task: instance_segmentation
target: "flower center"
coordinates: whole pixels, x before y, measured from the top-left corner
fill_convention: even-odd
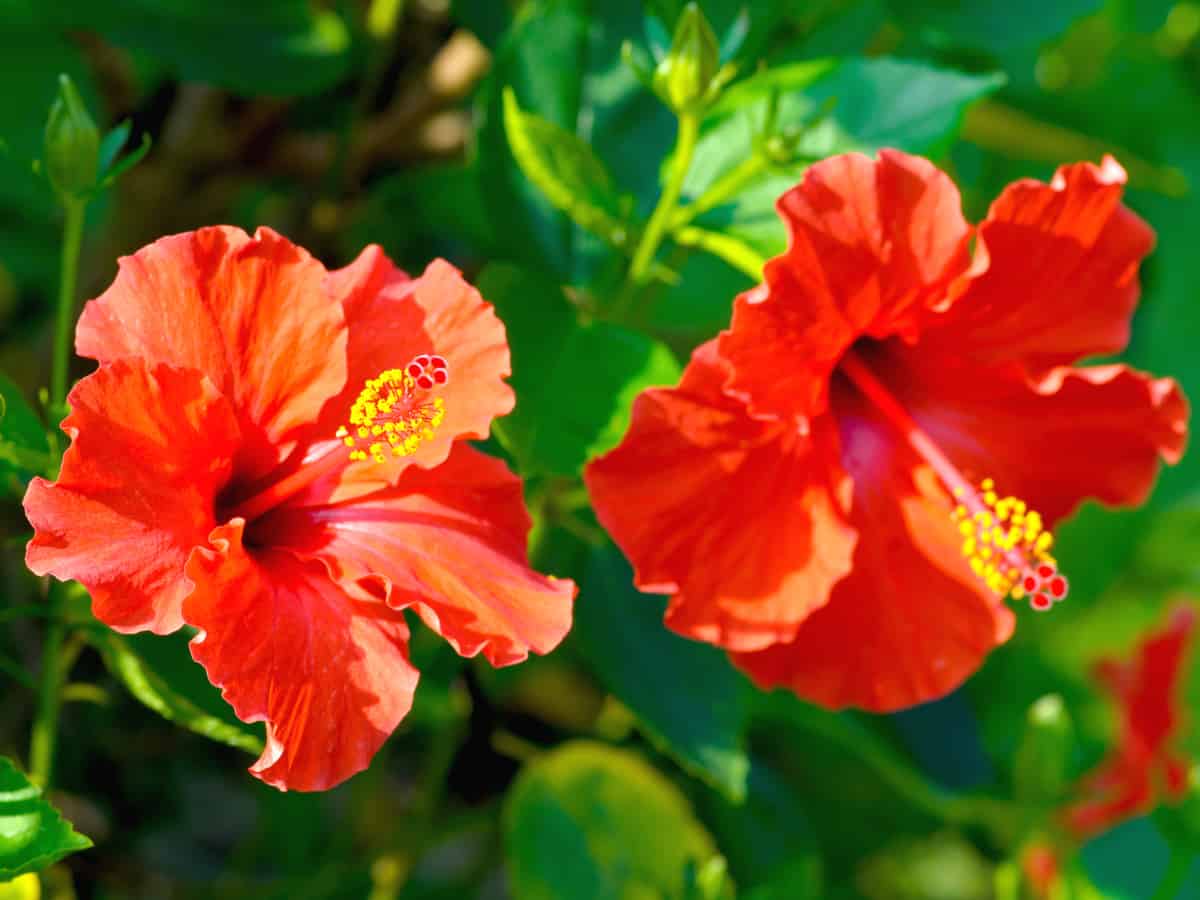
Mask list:
[[[1021,599],[1028,596],[1034,610],[1045,610],[1067,596],[1068,584],[1050,553],[1054,536],[1045,529],[1041,515],[1017,497],[997,495],[993,479],[985,478],[978,489],[968,481],[854,351],[849,349],[838,367],[898,431],[910,446],[934,471],[958,503],[951,514],[963,537],[961,549],[973,572],[997,595]]]
[[[369,458],[378,463],[386,462],[385,449],[397,457],[409,456],[434,435],[445,416],[445,401],[431,393],[450,382],[446,359],[436,355],[423,354],[416,357],[402,369],[389,369],[367,382],[350,409],[349,424],[337,430],[338,443],[313,444],[317,452],[310,452],[295,469],[252,496],[236,504],[227,514],[228,518],[241,517],[250,522],[287,500],[325,475],[344,466],[348,460],[343,448],[350,448],[349,462],[365,461]]]
[[[362,461],[369,457],[379,464],[385,461],[385,449],[397,457],[412,455],[424,441],[428,441],[446,416],[443,398],[432,396],[431,392],[449,382],[448,364],[441,356],[423,354],[415,358],[402,369],[389,369],[367,382],[350,410],[349,425],[338,429],[337,434],[351,450],[349,456],[352,461]]]

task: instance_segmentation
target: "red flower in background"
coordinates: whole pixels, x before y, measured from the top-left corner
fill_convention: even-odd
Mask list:
[[[1128,819],[1151,811],[1160,799],[1179,800],[1187,792],[1189,760],[1175,754],[1172,745],[1182,732],[1183,718],[1180,695],[1197,614],[1192,607],[1179,607],[1172,613],[1165,629],[1143,636],[1131,661],[1104,659],[1095,668],[1097,680],[1118,702],[1121,722],[1117,745],[1094,771],[1085,776],[1079,786],[1082,798],[1064,812],[1067,826],[1077,837],[1084,838],[1100,833]]]
[[[961,683],[1014,628],[1003,597],[1031,592],[1034,606],[1047,607],[1067,592],[1053,560],[1048,528],[1089,496],[1111,505],[1139,503],[1151,489],[1160,457],[1172,463],[1182,454],[1188,408],[1176,384],[1115,365],[1072,368],[1079,358],[1123,349],[1138,291],[1137,266],[1154,242],[1148,226],[1119,203],[1125,174],[1114,160],[1063,167],[1049,185],[1027,180],[1008,186],[976,230],[964,221],[953,182],[926,160],[884,150],[877,161],[852,153],[819,162],[776,205],[791,234],[787,252],[766,263],[764,284],[736,298],[731,329],[696,351],[677,388],[647,390],[636,402],[623,444],[589,466],[586,478],[598,517],[633,562],[641,589],[672,594],[665,621],[683,635],[720,645],[762,687],[782,685],[823,706],[892,710],[935,698]]]
[[[242,720],[266,722],[267,748],[250,771],[279,788],[325,789],[361,770],[410,708],[418,674],[409,663],[403,609],[411,607],[465,656],[481,652],[499,666],[552,650],[569,628],[574,584],[530,571],[524,550],[529,523],[519,480],[500,462],[473,449],[461,439],[486,437],[493,418],[511,411],[509,354],[502,323],[452,266],[439,261],[411,280],[372,246],[347,268],[329,273],[303,250],[265,228],[250,237],[238,229],[218,227],[167,237],[124,259],[114,285],[86,306],[77,329],[77,351],[101,364],[71,392],[64,430],[73,438],[56,484],[35,478],[24,500],[35,533],[26,555],[33,572],[77,579],[90,591],[96,616],[119,631],[169,633],[187,624],[199,629],[190,649]]]

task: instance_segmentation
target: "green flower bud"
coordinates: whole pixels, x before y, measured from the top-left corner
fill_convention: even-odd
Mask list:
[[[59,76],[59,93],[51,107],[45,131],[45,171],[54,189],[65,198],[77,197],[95,188],[98,174],[100,134],[70,77],[64,74]]]
[[[654,73],[653,84],[657,95],[675,112],[695,111],[710,98],[710,88],[720,68],[719,46],[713,29],[696,3],[692,2],[685,7],[677,23],[671,48],[659,63]]]
[[[1072,721],[1061,696],[1051,694],[1042,697],[1033,703],[1027,712],[1025,729],[1015,755],[1013,775],[1016,798],[1023,803],[1042,806],[1055,804],[1061,797],[1068,783],[1070,761],[1074,743],[1074,731]]]

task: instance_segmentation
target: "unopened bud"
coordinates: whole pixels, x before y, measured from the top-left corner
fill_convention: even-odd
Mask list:
[[[98,173],[100,138],[99,132],[70,77],[62,73],[59,77],[59,92],[51,107],[45,130],[45,171],[54,189],[63,197],[77,197],[95,188]]]
[[[693,2],[687,5],[679,17],[670,49],[655,70],[653,82],[656,93],[674,112],[694,111],[708,98],[711,86],[720,68],[719,46],[713,30],[697,3]]]
[[[1061,696],[1052,693],[1035,701],[1027,712],[1025,729],[1015,755],[1013,775],[1015,795],[1020,802],[1035,805],[1052,805],[1060,799],[1068,783],[1070,761],[1074,742],[1074,731],[1072,721]]]

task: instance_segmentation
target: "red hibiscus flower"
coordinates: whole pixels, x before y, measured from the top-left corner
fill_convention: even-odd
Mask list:
[[[1131,661],[1104,659],[1095,668],[1097,680],[1117,700],[1120,710],[1120,728],[1116,748],[1079,784],[1081,799],[1064,812],[1069,830],[1081,838],[1091,837],[1128,819],[1151,811],[1160,799],[1179,800],[1187,792],[1189,760],[1175,754],[1171,745],[1182,731],[1183,719],[1179,696],[1196,617],[1194,608],[1178,607],[1163,630],[1143,636]]]
[[[448,263],[434,261],[420,278],[409,279],[372,246],[347,268],[329,273],[303,250],[265,228],[250,237],[238,229],[219,227],[167,237],[122,260],[114,285],[86,306],[77,329],[77,351],[101,364],[74,388],[63,429],[73,438],[57,482],[33,481],[23,504],[36,532],[26,552],[29,568],[86,585],[97,617],[118,631],[169,633],[186,624],[199,630],[190,649],[242,720],[266,722],[267,748],[250,771],[273,786],[305,790],[326,789],[362,769],[410,708],[418,674],[408,660],[404,608],[411,607],[463,655],[482,653],[499,666],[552,650],[569,628],[574,584],[533,573],[526,564],[525,540],[529,525],[519,481],[506,467],[460,440],[487,436],[492,419],[513,407],[506,333],[491,309]]]
[[[665,621],[679,633],[724,647],[761,687],[782,685],[823,706],[891,710],[932,699],[959,685],[1014,628],[1003,597],[1027,595],[1041,609],[1064,597],[1068,586],[1053,557],[1049,528],[1089,496],[1111,505],[1138,503],[1149,493],[1160,458],[1173,463],[1182,454],[1188,408],[1176,384],[1113,365],[1073,368],[1079,358],[1122,350],[1138,293],[1137,266],[1154,242],[1149,227],[1120,203],[1124,173],[1114,160],[1063,167],[1048,186],[1028,179],[1008,186],[977,229],[965,223],[953,182],[926,160],[884,150],[876,160],[852,153],[818,163],[776,205],[791,234],[787,251],[765,264],[765,283],[736,298],[730,330],[697,350],[677,388],[648,390],[635,403],[630,430],[619,447],[593,463],[585,473],[598,517],[633,562],[641,589],[672,594]]]

